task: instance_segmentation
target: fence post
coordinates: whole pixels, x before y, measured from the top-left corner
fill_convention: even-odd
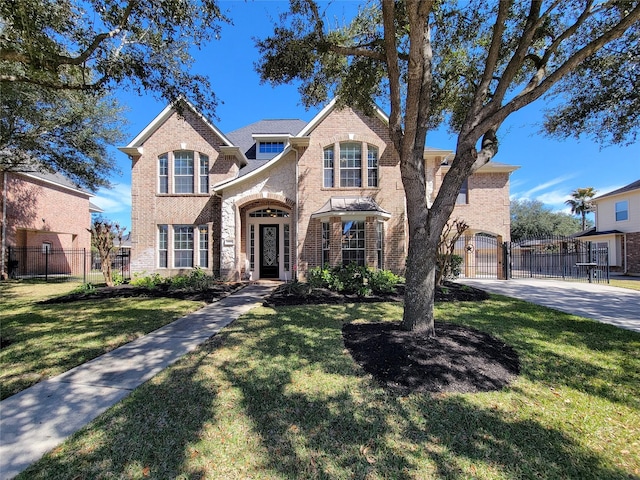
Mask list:
[[[87,263],[86,248],[83,248],[83,284],[86,284],[87,282]]]
[[[49,258],[50,248],[46,248],[45,251],[45,282],[48,282],[48,272]]]

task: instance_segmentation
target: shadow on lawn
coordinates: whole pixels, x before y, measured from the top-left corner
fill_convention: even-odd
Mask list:
[[[0,399],[4,399],[42,380],[65,371],[108,352],[121,345],[134,340],[178,317],[182,310],[166,310],[166,320],[159,320],[157,308],[144,307],[145,303],[130,301],[124,302],[116,300],[108,301],[82,303],[83,314],[89,309],[99,309],[100,315],[91,320],[79,315],[77,305],[36,305],[27,313],[6,315],[2,322],[2,337],[12,340],[2,351],[2,363],[5,370],[0,375]],[[52,321],[50,312],[54,309],[57,320]],[[48,345],[45,350],[40,345]]]
[[[201,364],[206,361],[207,350],[195,353],[196,360],[179,363],[167,371],[166,377],[162,381],[152,380],[99,417],[91,424],[73,435],[64,446],[55,449],[19,475],[16,479],[78,479],[87,480],[97,478],[145,478],[162,479],[177,478],[185,474],[184,465],[198,452],[188,447],[199,440],[204,424],[216,422],[216,413],[212,407],[218,394],[218,386],[197,378]],[[203,479],[206,475],[202,469],[194,468],[186,472],[189,479]]]
[[[422,395],[406,398],[388,395],[359,371],[341,346],[340,323],[328,312],[321,319],[312,317],[312,310],[280,310],[281,325],[272,325],[273,335],[259,334],[260,344],[251,361],[240,360],[224,364],[224,372],[230,382],[241,389],[244,409],[251,417],[269,455],[269,468],[287,478],[362,478],[373,473],[396,479],[424,477],[466,478],[476,465],[479,470],[490,468],[514,477],[559,478],[629,478],[625,472],[607,468],[597,454],[583,448],[561,432],[531,421],[512,421],[501,413],[472,404],[463,397]],[[318,392],[313,383],[301,386],[291,372],[299,373],[313,365],[325,374],[338,374],[350,378],[343,384],[330,385]],[[313,329],[280,332],[297,319],[301,324],[314,325]],[[371,310],[349,307],[352,316],[371,316]],[[251,326],[244,332],[251,338]],[[250,367],[256,359],[259,365]]]
[[[471,326],[496,336],[515,348],[520,355],[522,366],[520,374],[535,382],[564,386],[634,408],[640,409],[640,333],[550,310],[550,315],[540,315],[540,307],[505,297],[498,297],[500,302],[483,304],[482,316],[477,315],[473,307],[461,303],[455,306],[442,305],[442,314],[450,321]],[[585,353],[582,361],[563,353],[561,346],[573,347]],[[511,318],[505,316],[505,312],[510,312]],[[518,324],[515,329],[511,320]],[[635,390],[637,395],[629,394]]]
[[[531,420],[511,420],[505,412],[475,405],[465,396],[416,395],[403,398],[389,395],[358,367],[345,350],[342,341],[341,323],[389,313],[383,306],[324,306],[323,310],[295,307],[253,312],[228,327],[193,354],[141,388],[97,420],[86,433],[79,432],[64,451],[54,451],[35,467],[24,472],[21,478],[192,478],[247,478],[253,476],[269,478],[364,478],[368,475],[397,479],[422,478],[467,478],[488,473],[511,478],[534,478],[629,479],[627,472],[605,466],[608,460],[585,448],[561,432]],[[218,454],[230,448],[246,448],[257,441],[255,465],[226,465],[218,472],[210,464],[223,461]],[[232,434],[224,430],[221,421],[237,406],[250,421],[250,429],[236,439],[237,447],[222,444]],[[239,390],[232,400],[219,401],[229,387]]]

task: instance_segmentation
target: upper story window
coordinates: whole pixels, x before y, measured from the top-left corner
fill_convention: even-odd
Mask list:
[[[376,146],[364,143],[351,141],[327,146],[323,149],[323,188],[361,188],[365,187],[378,188],[380,183],[379,172],[379,151]],[[335,161],[335,154],[338,154],[338,162]]]
[[[345,143],[340,145],[340,187],[362,187],[362,161],[361,144],[357,143]]]
[[[264,142],[259,142],[259,154],[274,154],[282,152],[284,149],[284,141],[268,141]]]
[[[618,221],[624,221],[628,220],[628,202],[629,201],[625,200],[624,201],[616,202],[615,205],[615,220]]]
[[[468,194],[468,179],[465,179],[462,185],[459,193],[456,200],[456,204],[467,204],[469,203]]]
[[[199,189],[199,193],[208,193],[209,187],[209,156],[202,154],[200,154],[200,174]]]
[[[377,148],[371,145],[368,145],[368,151],[367,156],[368,160],[367,165],[367,169],[368,187],[378,187],[378,152]]]
[[[194,193],[194,163],[193,152],[181,151],[179,152],[174,152],[174,193]]]
[[[175,151],[162,154],[158,156],[158,193],[163,194],[175,193],[176,194],[192,194],[194,193],[205,194],[209,193],[209,174],[210,162],[208,156],[199,152],[187,151]]]
[[[333,145],[324,149],[323,172],[323,186],[326,188],[330,188],[334,187],[334,152]]]
[[[159,193],[169,193],[168,186],[168,177],[169,173],[168,162],[168,154],[163,154],[158,157],[159,162],[158,166],[159,170]]]

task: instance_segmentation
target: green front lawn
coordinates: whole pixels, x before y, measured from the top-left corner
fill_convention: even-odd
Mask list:
[[[57,375],[146,334],[202,306],[201,302],[179,301],[164,298],[156,299],[135,298],[86,301],[57,304],[40,304],[40,300],[65,294],[76,288],[79,284],[59,283],[48,284],[24,282],[2,282],[0,286],[0,314],[2,346],[0,350],[0,399],[6,398],[44,379]]]
[[[517,478],[626,479],[640,477],[640,334],[495,295],[485,303],[438,304],[436,317],[476,327],[508,342],[520,353],[522,375],[507,390],[489,393],[392,396],[383,390],[352,361],[342,342],[341,328],[344,322],[401,319],[402,305],[386,303],[295,307],[257,308],[233,323],[199,349],[162,372],[18,477],[22,479],[166,478],[231,479],[365,479],[512,479]]]

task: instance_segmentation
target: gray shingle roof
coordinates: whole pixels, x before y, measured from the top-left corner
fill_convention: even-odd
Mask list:
[[[234,145],[238,146],[249,160],[255,159],[255,142],[252,137],[254,134],[285,134],[296,135],[306,126],[307,122],[299,119],[270,119],[258,121],[226,134],[227,138],[232,141]]]
[[[596,200],[610,196],[624,193],[640,189],[640,180],[637,180],[625,186],[613,191],[594,198],[594,200]]]

